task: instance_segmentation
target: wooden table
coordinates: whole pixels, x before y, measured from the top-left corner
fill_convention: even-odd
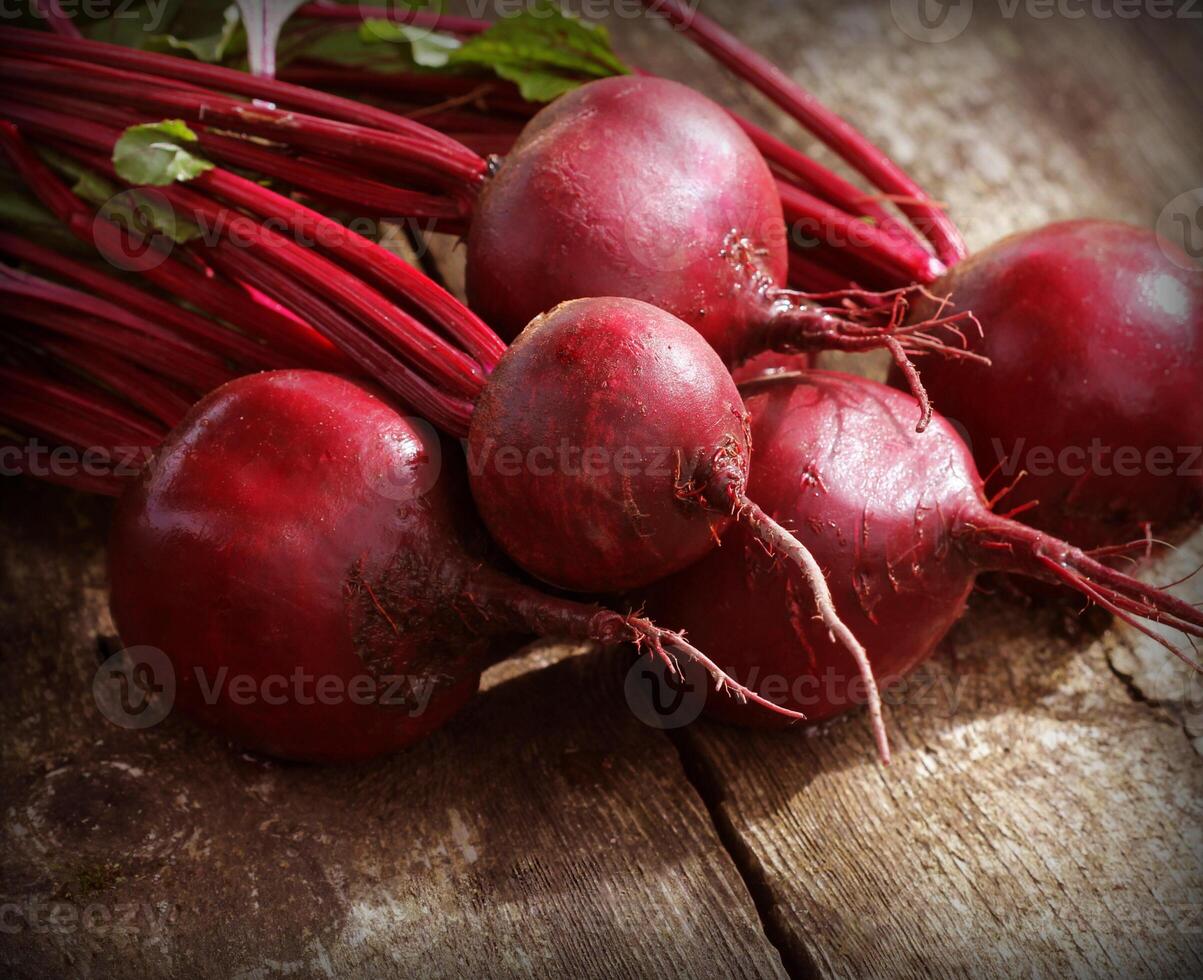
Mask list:
[[[980,595],[966,619],[888,717],[898,759],[888,772],[875,765],[865,720],[857,715],[810,736],[750,734],[702,722],[668,735],[638,721],[621,694],[628,658],[620,651],[541,649],[488,674],[481,697],[442,733],[390,760],[343,770],[284,765],[240,754],[174,716],[148,731],[124,731],[103,719],[90,691],[99,653],[110,649],[103,552],[106,503],[14,479],[0,481],[3,516],[0,600],[3,831],[0,846],[0,964],[10,976],[319,976],[1200,976],[1203,962],[1203,691],[1156,647],[1097,618]],[[1013,229],[1074,215],[1110,216],[1150,225],[1175,194],[1203,184],[1203,34],[1197,20],[1006,16],[981,0],[966,31],[944,44],[917,43],[899,30],[886,3],[710,2],[706,8],[818,92],[945,199],[977,248]],[[813,144],[661,25],[614,17],[609,24],[630,58],[696,84],[811,150]],[[1150,574],[1168,579],[1198,563],[1199,542]]]

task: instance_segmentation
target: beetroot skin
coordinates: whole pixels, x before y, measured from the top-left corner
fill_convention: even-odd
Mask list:
[[[972,338],[973,349],[989,357],[991,366],[934,359],[924,367],[924,381],[937,408],[966,429],[980,473],[992,474],[991,487],[1004,487],[1026,472],[1006,498],[1007,508],[1024,508],[1024,522],[1090,548],[1120,544],[1145,536],[1144,521],[1163,537],[1196,523],[1203,507],[1203,276],[1171,262],[1153,232],[1120,223],[1085,220],[1055,224],[1007,238],[956,266],[932,289],[951,294],[959,309],[972,309],[984,327],[984,336]]]
[[[768,378],[743,386],[757,451],[748,488],[770,514],[792,529],[826,571],[838,612],[866,646],[878,681],[889,683],[925,661],[962,612],[978,571],[1007,571],[1068,584],[1144,629],[1135,616],[1161,621],[1196,636],[1203,635],[1203,612],[1105,567],[1075,548],[989,511],[970,452],[951,425],[937,414],[925,434],[913,432],[913,399],[893,389],[861,378],[816,371]],[[859,667],[842,646],[834,644],[798,597],[796,577],[737,525],[726,536],[722,547],[697,564],[641,592],[652,615],[672,618],[732,676],[772,700],[804,712],[809,720],[822,721],[867,700]],[[710,698],[707,709],[718,718],[754,725],[775,725],[774,719],[758,709]]]

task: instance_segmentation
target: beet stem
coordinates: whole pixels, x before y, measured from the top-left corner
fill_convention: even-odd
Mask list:
[[[66,280],[73,285],[140,315],[151,321],[169,326],[179,335],[228,358],[244,369],[258,369],[290,366],[288,362],[270,349],[215,322],[128,284],[112,276],[46,248],[4,231],[0,231],[0,253]]]
[[[813,221],[818,223],[821,232],[845,243],[846,253],[868,269],[884,275],[891,284],[933,283],[945,270],[944,265],[922,249],[899,249],[897,239],[881,226],[867,223],[810,193],[778,177],[776,182],[783,209],[787,231],[797,222]]]
[[[97,297],[6,267],[0,270],[0,292],[7,313],[18,320],[124,354],[141,366],[200,391],[207,391],[231,379],[234,374],[214,354],[180,339],[160,325]]]
[[[165,434],[162,425],[136,412],[100,390],[69,385],[27,372],[0,366],[0,417],[20,428],[27,428],[82,450],[123,445],[140,447],[156,447]]]
[[[216,167],[193,180],[188,188],[178,184],[158,189],[161,195],[191,218],[246,242],[249,250],[264,249],[271,252],[275,263],[289,270],[291,275],[341,306],[406,363],[393,365],[390,377],[414,368],[446,388],[450,395],[473,398],[484,384],[484,375],[500,357],[505,346],[487,326],[440,287],[398,257],[321,214],[232,173]],[[409,300],[438,318],[439,325],[480,355],[478,359],[464,353],[338,264],[212,198],[227,199],[264,217],[280,220],[300,234],[313,234],[326,248],[362,274],[403,293]],[[72,128],[70,118],[45,110],[36,110],[37,125],[66,139],[82,141],[102,153],[110,148],[120,133],[102,127]],[[116,177],[110,162],[84,155],[89,165],[110,177]],[[418,395],[411,386],[401,395],[411,400]],[[340,345],[347,341],[332,335],[329,339]]]
[[[353,363],[311,327],[258,303],[239,286],[205,274],[171,256],[160,256],[159,264],[143,269],[141,275],[157,286],[253,336],[264,338],[269,345],[298,365],[342,372],[353,368]],[[78,239],[105,253],[105,241],[123,234],[114,224],[95,221],[92,211],[50,169],[27,144],[14,124],[0,117],[0,144],[27,185],[45,206],[57,216]],[[55,122],[55,114],[36,109],[25,109],[10,101],[2,112],[23,122],[32,118],[32,127],[40,131],[64,129],[70,136],[87,132],[87,121],[67,119]],[[74,144],[55,141],[55,147],[78,159],[80,152]],[[108,242],[119,254],[121,244]]]
[[[403,134],[364,127],[334,119],[246,103],[210,91],[156,86],[145,75],[67,58],[44,61],[0,55],[0,77],[38,87],[65,90],[72,94],[86,91],[90,100],[126,107],[135,106],[143,110],[236,131],[242,131],[289,145],[427,180],[432,180],[464,199],[466,208],[485,172],[487,162],[461,145],[454,156],[443,146]]]
[[[467,154],[458,142],[429,127],[365,103],[208,63],[96,41],[59,38],[45,33],[17,28],[0,29],[0,50],[9,49],[25,56],[33,54],[87,59],[95,63],[154,75],[175,85],[202,86],[301,110],[315,115],[410,137],[443,148],[450,159],[460,159],[460,165],[471,169],[476,166],[475,154]],[[358,9],[348,7],[359,17]]]
[[[931,257],[912,228],[898,221],[870,195],[866,194],[822,165],[738,114],[732,113],[733,117],[775,170],[779,178],[787,180],[792,186],[808,191],[853,217],[868,217],[877,226],[895,238],[897,247],[913,255],[925,255],[930,262]]]

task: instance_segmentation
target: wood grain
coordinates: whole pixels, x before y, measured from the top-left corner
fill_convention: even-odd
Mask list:
[[[1197,976],[1203,949],[1203,774],[1176,717],[1130,697],[1108,668],[1103,642],[1066,634],[1056,610],[1017,610],[1011,601],[980,600],[943,653],[893,696],[887,720],[897,755],[888,772],[873,764],[872,743],[862,717],[852,718],[810,738],[758,735],[708,725],[692,727],[686,738],[686,757],[766,915],[769,930],[794,971],[830,976]]]

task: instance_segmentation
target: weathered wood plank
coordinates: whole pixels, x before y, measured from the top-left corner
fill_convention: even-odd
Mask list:
[[[824,976],[1197,976],[1203,947],[1203,770],[1174,716],[1130,698],[1108,669],[1102,644],[1060,634],[1056,611],[1020,613],[1013,604],[997,599],[977,602],[971,618],[954,632],[949,649],[916,676],[887,714],[897,759],[887,772],[875,766],[864,720],[858,716],[810,738],[759,735],[707,725],[690,728],[684,750],[762,906],[789,965],[814,964]]]
[[[0,699],[4,752],[0,770],[0,965],[11,976],[543,976],[782,976],[780,960],[761,930],[753,904],[667,738],[636,721],[622,698],[623,655],[594,652],[531,673],[507,670],[449,729],[394,759],[347,769],[280,765],[238,754],[174,716],[146,731],[124,731],[102,718],[91,695],[98,635],[113,632],[106,609],[101,537],[104,503],[10,479],[0,481],[4,550],[0,581],[5,679]]]
[[[1203,677],[1181,661],[1168,656],[1161,645],[1133,628],[1121,624],[1108,635],[1106,650],[1111,667],[1131,684],[1134,695],[1166,710],[1181,721],[1197,752],[1203,756]],[[1203,564],[1203,535],[1200,535],[1140,574],[1141,578],[1155,584],[1177,583],[1173,591],[1186,600],[1203,606],[1203,574],[1198,573]],[[1181,641],[1167,632],[1167,637]]]
[[[1181,729],[1199,735],[1198,686],[1157,647],[1129,631],[1067,632],[1068,612],[979,597],[969,617],[888,714],[898,759],[889,772],[878,769],[863,719],[851,718],[809,738],[761,735],[700,723],[681,735],[681,749],[792,973],[828,976],[1193,976],[1203,967],[1203,768]],[[898,30],[885,3],[806,4],[784,5],[751,0],[711,11],[859,125],[950,206],[973,248],[1044,221],[1087,215],[1113,217],[1150,226],[1173,196],[1203,183],[1203,128],[1198,125],[1198,92],[1203,90],[1202,34],[1192,24],[1053,19],[1000,17],[996,4],[978,3],[966,33],[944,44],[916,44]],[[664,31],[660,42],[615,23],[621,40],[665,73],[700,85],[822,156],[823,152]],[[1177,578],[1199,563],[1188,551],[1151,573],[1158,581]],[[1109,665],[1131,678],[1132,694]]]

